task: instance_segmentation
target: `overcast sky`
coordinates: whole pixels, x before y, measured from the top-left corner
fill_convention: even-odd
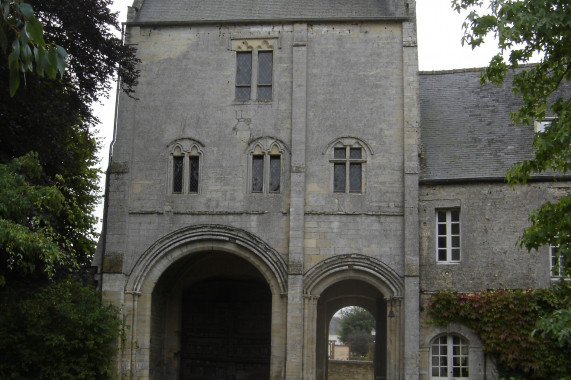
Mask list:
[[[461,46],[462,26],[465,16],[457,14],[451,7],[451,0],[417,0],[417,23],[419,66],[420,71],[445,70],[474,67],[482,67],[487,65],[491,57],[495,54],[497,50],[493,42],[474,51],[469,47]],[[99,155],[101,160],[101,168],[106,169],[109,147],[112,138],[115,95],[114,91],[102,104],[94,105],[95,114],[100,118],[99,134],[102,148]],[[133,0],[115,0],[111,9],[120,13],[120,21],[125,22],[127,7],[132,4]],[[102,208],[98,207],[97,215],[101,218],[102,214]],[[101,186],[103,189],[104,179],[101,179]]]

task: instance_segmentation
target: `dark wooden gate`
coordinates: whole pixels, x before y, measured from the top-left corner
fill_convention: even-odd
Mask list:
[[[211,279],[194,285],[184,293],[182,307],[181,380],[268,380],[270,371],[271,315],[271,294],[268,286],[264,281],[252,280]]]

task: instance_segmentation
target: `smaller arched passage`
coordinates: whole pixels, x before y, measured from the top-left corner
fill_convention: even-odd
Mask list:
[[[247,378],[254,378],[252,373],[260,373],[259,379],[280,379],[283,371],[283,354],[285,303],[282,296],[287,290],[286,286],[285,263],[279,254],[260,239],[247,232],[229,227],[216,225],[202,225],[189,227],[174,232],[160,239],[141,256],[130,275],[126,287],[126,294],[131,294],[133,302],[125,310],[132,333],[123,357],[124,362],[128,360],[132,375],[138,378],[175,379],[187,378],[182,355],[186,355],[186,363],[193,361],[192,350],[201,342],[189,340],[185,349],[183,333],[193,331],[193,320],[211,321],[218,316],[214,310],[210,316],[207,311],[196,314],[187,304],[217,304],[229,317],[236,316],[236,321],[220,321],[228,324],[223,327],[227,333],[223,338],[213,334],[206,334],[205,338],[220,341],[219,347],[225,347],[243,341],[240,334],[255,318],[248,319],[247,308],[235,308],[242,303],[251,303],[263,317],[259,323],[266,326],[256,343],[250,347],[259,348],[256,360],[261,365],[257,369],[252,367],[243,372]],[[223,371],[236,375],[244,367],[237,355]],[[246,348],[242,347],[232,352],[244,353]],[[254,298],[250,289],[259,289]],[[219,375],[213,368],[215,378]],[[205,293],[202,289],[213,289]]]
[[[402,354],[400,344],[402,317],[400,310],[400,301],[402,297],[402,279],[384,263],[371,257],[360,255],[340,255],[324,261],[318,264],[306,273],[304,290],[306,295],[305,315],[307,336],[305,343],[306,351],[305,361],[306,377],[321,380],[327,379],[327,346],[329,322],[335,312],[344,306],[360,306],[370,311],[376,319],[375,368],[375,379],[398,378]],[[387,308],[387,300],[390,300],[390,314]]]

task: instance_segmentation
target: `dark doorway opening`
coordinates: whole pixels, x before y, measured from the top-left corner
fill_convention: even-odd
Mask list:
[[[210,278],[193,284],[182,292],[181,347],[181,380],[266,380],[270,378],[271,330],[271,295],[269,287],[263,280],[249,279]]]

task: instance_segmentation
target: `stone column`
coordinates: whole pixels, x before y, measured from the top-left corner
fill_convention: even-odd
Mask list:
[[[320,356],[322,355],[326,345],[316,347],[317,341],[316,327],[317,325],[317,304],[318,298],[317,296],[305,295],[304,298],[304,354],[303,375],[303,379],[309,380],[316,379],[316,370],[315,366],[316,362],[316,353]]]
[[[290,191],[290,227],[288,264],[289,268],[288,285],[287,332],[287,347],[286,380],[301,380],[303,367],[303,268],[304,250],[303,246],[304,228],[305,182],[305,161],[307,94],[307,54],[306,50],[307,40],[307,24],[294,24],[292,96],[291,182]]]
[[[386,380],[387,372],[387,308],[385,298],[379,297],[376,302],[376,315],[375,338],[374,365],[375,363],[374,376],[374,380]]]
[[[416,6],[415,1],[410,1],[408,9],[408,20],[403,23],[403,84],[404,156],[404,271],[405,275],[404,288],[404,375],[405,379],[418,379],[419,373],[419,296],[419,239],[418,216],[418,192],[419,170],[418,152],[419,130],[418,65],[416,29]]]

